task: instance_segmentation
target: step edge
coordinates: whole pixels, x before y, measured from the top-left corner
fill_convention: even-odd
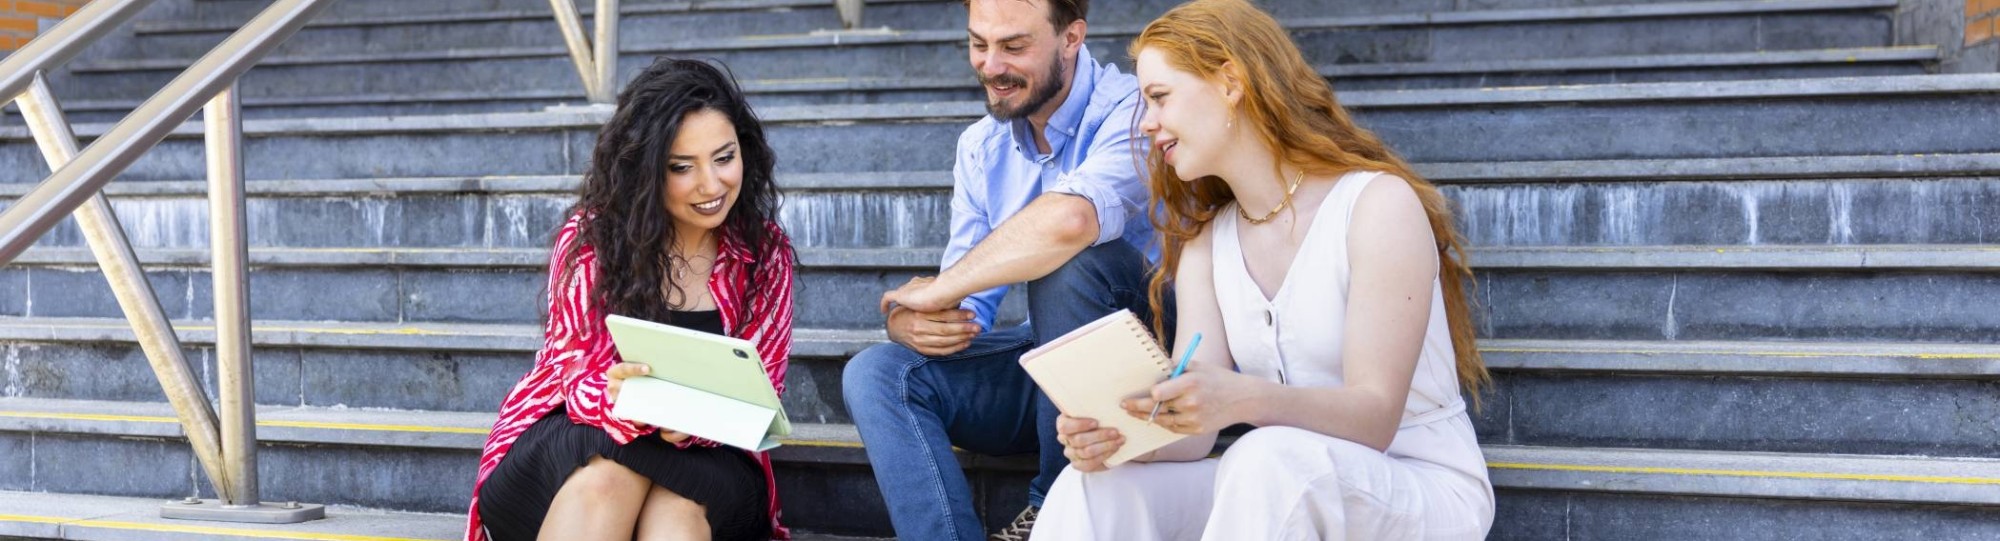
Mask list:
[[[1940,54],[1936,45],[1900,46],[1717,53],[1579,57],[1574,58],[1396,63],[1331,64],[1315,67],[1323,77],[1362,77],[1385,78],[1409,76],[1493,73],[1512,73],[1750,67],[1780,65],[1891,63],[1936,61]],[[973,78],[868,78],[744,79],[743,90],[750,95],[828,92],[944,90],[976,89]],[[419,102],[468,102],[495,101],[493,93],[452,91],[399,94],[364,94],[348,96],[252,97],[243,100],[246,107],[304,107],[318,105],[364,105]],[[125,111],[138,107],[139,100],[78,100],[64,103],[66,111]],[[534,90],[499,97],[500,101],[583,99],[581,91]]]
[[[2000,153],[1885,155],[1551,161],[1413,163],[1413,167],[1428,180],[1441,185],[1521,184],[1590,181],[1646,182],[1820,180],[1835,182],[1920,177],[1971,177],[2000,174]],[[476,175],[334,179],[260,179],[247,182],[247,193],[254,196],[375,195],[455,193],[495,195],[574,192],[581,184],[581,175]],[[785,191],[911,190],[952,188],[951,171],[784,173],[775,180]],[[203,180],[161,180],[110,183],[104,193],[113,197],[205,196],[208,184]],[[0,183],[0,198],[18,198],[35,187],[33,183]]]
[[[1629,19],[1638,20],[1663,18],[1875,10],[1895,7],[1896,0],[1763,0],[1756,2],[1707,1],[1551,8],[1432,12],[1295,19],[1281,21],[1285,29],[1292,32],[1377,27],[1556,23]],[[722,40],[698,40],[652,44],[623,44],[620,51],[637,54],[702,52],[768,48],[794,48],[843,45],[841,34],[804,34],[745,36]],[[909,44],[954,42],[964,38],[954,30],[913,29],[896,30],[863,38],[863,44]],[[76,65],[71,69],[80,73],[108,71],[184,69],[193,59],[137,59],[89,62]],[[361,62],[366,55],[322,55],[266,58],[265,65],[331,64]],[[1140,26],[1112,25],[1097,28],[1094,37],[1128,37],[1138,34]],[[560,57],[568,54],[559,48],[534,48],[536,56]],[[399,62],[426,58],[425,53],[396,53]],[[731,46],[717,45],[718,41],[727,41]],[[386,59],[389,55],[378,55],[371,58]]]
[[[1505,371],[1626,374],[1691,374],[1820,378],[1865,377],[1985,379],[2000,375],[2000,345],[1933,343],[1865,343],[1750,341],[1629,341],[1513,339],[1483,339],[1478,342],[1489,368]],[[542,329],[536,324],[370,324],[280,321],[262,321],[253,323],[252,344],[259,347],[436,351],[441,350],[532,354],[543,347]],[[0,345],[80,343],[137,343],[127,323],[119,318],[88,318],[0,317]],[[880,329],[798,329],[794,331],[793,360],[821,359],[842,362],[868,347],[888,341]],[[214,344],[212,321],[174,321],[183,344],[200,346]]]
[[[1346,108],[1363,110],[1379,108],[1418,109],[1505,105],[1522,106],[1548,106],[1593,103],[1707,102],[1752,100],[1809,100],[1831,98],[1884,98],[1920,95],[2000,94],[2000,73],[1988,74],[1951,74],[1649,83],[1463,89],[1356,91],[1340,96]],[[244,122],[246,135],[407,133],[411,132],[597,128],[609,115],[609,111],[577,111],[489,113],[449,115],[259,119]],[[965,122],[985,116],[985,104],[975,101],[778,106],[761,109],[760,114],[770,124],[887,121],[934,121]],[[25,141],[31,138],[25,126],[0,127],[0,140]],[[91,123],[74,126],[79,137],[94,137],[108,130],[112,124]],[[198,122],[188,122],[173,129],[170,137],[189,138],[201,136]]]
[[[1732,487],[1705,493],[1723,496],[1847,499],[1953,504],[2000,505],[2000,470],[2000,459],[1645,449],[1547,447],[1482,444],[1497,487],[1663,493],[1699,493],[1701,487]],[[31,399],[0,399],[0,430],[18,431],[24,417],[42,421],[29,430],[59,433],[178,439],[155,430],[121,430],[116,420],[61,418],[60,414],[18,410]],[[260,441],[376,447],[408,447],[397,443],[373,444],[349,437],[328,437],[311,429],[275,430],[260,420]],[[780,461],[789,461],[783,455],[811,453],[813,448],[835,447],[844,455],[858,455],[859,439],[846,437],[820,441],[792,440],[787,447],[805,450],[778,452]],[[471,451],[479,449],[484,436],[429,447]],[[179,429],[170,416],[125,416],[143,421]],[[399,412],[371,412],[375,418],[391,420],[409,416]],[[846,462],[864,461],[860,456],[846,456]],[[293,411],[304,419],[311,413],[302,409]],[[842,434],[853,434],[850,424],[840,429]],[[1614,488],[1601,481],[1608,479],[1619,481]],[[164,403],[152,407],[164,411]]]
[[[1983,272],[2000,271],[2000,244],[1952,245],[1888,244],[1880,245],[1706,245],[1473,247],[1467,260],[1477,270],[1693,270],[1744,271],[1949,270]],[[547,248],[402,248],[276,248],[250,247],[248,263],[254,268],[304,267],[487,268],[540,269],[548,264]],[[935,269],[945,249],[938,247],[910,248],[839,248],[797,247],[801,267],[813,269]],[[9,264],[23,268],[94,267],[97,261],[89,249],[82,247],[31,247]],[[201,268],[209,264],[211,253],[207,248],[139,248],[139,258],[154,268]]]

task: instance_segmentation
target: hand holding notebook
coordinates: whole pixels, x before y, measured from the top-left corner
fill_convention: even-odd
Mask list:
[[[1127,414],[1120,404],[1124,398],[1146,392],[1154,385],[1168,378],[1174,368],[1136,316],[1127,310],[1120,310],[1024,354],[1020,361],[1024,368],[1063,413],[1071,417],[1094,419],[1100,427],[1116,429],[1126,442],[1103,462],[1114,467],[1186,437]]]
[[[645,423],[751,451],[767,451],[780,445],[780,438],[790,434],[791,426],[753,345],[744,340],[689,330],[653,322],[612,315],[605,321],[623,360],[647,365],[651,370],[646,376],[625,379],[612,409],[612,416]]]

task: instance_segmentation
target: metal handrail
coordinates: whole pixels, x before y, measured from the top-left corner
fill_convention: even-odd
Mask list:
[[[202,107],[206,101],[233,83],[258,60],[299,29],[311,17],[327,5],[328,0],[278,0],[222,42],[87,147],[76,158],[20,198],[0,216],[0,263],[8,263],[126,168]]]
[[[153,0],[98,0],[84,5],[53,28],[0,60],[0,95],[10,99],[26,91],[37,73],[46,72],[64,64],[78,54],[86,47],[118,27],[151,4]]]
[[[298,522],[324,517],[323,506],[263,504],[258,497],[253,373],[250,359],[240,113],[236,84],[241,75],[330,4],[330,0],[277,0],[81,151],[43,74],[61,65],[145,7],[151,0],[101,0],[90,4],[0,63],[0,96],[17,102],[53,173],[0,214],[0,265],[12,261],[64,217],[74,212],[90,246],[177,416],[198,460],[221,499],[213,505],[195,499],[162,507],[163,517],[266,523]],[[209,177],[215,311],[221,414],[211,410],[130,244],[101,188],[199,110],[204,108]]]

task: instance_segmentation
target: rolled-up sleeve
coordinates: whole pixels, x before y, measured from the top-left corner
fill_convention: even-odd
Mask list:
[[[1148,189],[1144,180],[1145,166],[1143,161],[1145,140],[1136,134],[1134,119],[1139,105],[1135,92],[1120,102],[1100,126],[1089,142],[1088,154],[1077,168],[1058,177],[1057,182],[1045,191],[1076,195],[1090,201],[1095,208],[1099,234],[1093,246],[1122,238],[1131,219],[1142,216],[1148,199]]]
[[[960,140],[958,155],[953,166],[954,187],[951,202],[951,235],[942,258],[940,269],[949,269],[992,232],[992,225],[982,200],[988,183],[982,163],[984,149],[979,148],[979,141],[969,133]],[[985,330],[992,330],[1000,302],[1009,288],[1003,285],[973,294],[961,301],[960,308],[974,312],[977,323]]]

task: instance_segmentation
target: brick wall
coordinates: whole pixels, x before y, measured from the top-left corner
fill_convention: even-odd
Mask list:
[[[37,35],[38,20],[43,18],[60,19],[73,13],[90,0],[0,0],[0,51],[11,51],[17,49]]]
[[[2000,38],[2000,0],[1965,0],[1965,16],[1964,45],[1970,47]]]

